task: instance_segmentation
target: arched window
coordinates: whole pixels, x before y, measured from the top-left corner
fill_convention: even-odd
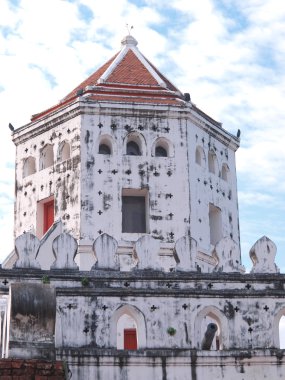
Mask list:
[[[51,144],[47,144],[41,149],[40,154],[40,164],[39,166],[40,170],[47,168],[53,165],[54,164],[54,160],[53,147]]]
[[[146,348],[146,332],[145,319],[143,315],[140,310],[133,306],[129,305],[123,305],[116,310],[111,318],[110,325],[110,336],[111,344],[118,349],[131,349]]]
[[[224,181],[228,182],[229,180],[229,169],[227,164],[223,164],[222,166],[221,177]]]
[[[126,154],[128,155],[139,156],[141,155],[140,149],[138,144],[134,141],[129,141],[127,144]]]
[[[221,348],[221,329],[220,322],[216,315],[210,312],[202,319],[201,327],[202,337],[201,345],[201,349],[208,350],[220,350]]]
[[[167,157],[168,155],[167,156],[167,151],[164,147],[160,146],[156,146],[155,151],[155,156],[158,157]]]
[[[275,316],[274,318],[273,325],[273,335],[272,333],[273,342],[268,345],[273,347],[278,348],[285,349],[285,307],[283,306]]]
[[[229,336],[228,321],[224,314],[214,306],[207,306],[200,311],[197,316],[195,320],[194,327],[194,347],[199,349],[210,350],[222,350],[228,348],[229,340]]]
[[[159,157],[171,157],[174,155],[174,151],[173,144],[167,139],[163,137],[160,137],[156,139],[152,146],[151,151],[152,156]]]
[[[70,158],[70,144],[64,141],[64,142],[61,143],[59,147],[59,152],[58,157],[59,161],[64,161]]]
[[[103,143],[99,145],[99,154],[109,155],[111,154],[111,150],[109,146],[105,144],[103,144]]]
[[[127,314],[123,314],[119,319],[117,323],[117,348],[120,349],[124,349],[135,350],[138,348],[137,333],[137,326],[135,321],[131,316]]]
[[[216,155],[213,151],[209,151],[208,156],[208,168],[210,173],[216,174],[217,172],[217,159]]]
[[[98,148],[98,153],[104,155],[109,155],[113,154],[114,150],[113,149],[114,142],[112,136],[108,135],[102,135],[99,137]]]
[[[24,178],[30,175],[35,173],[36,171],[36,165],[35,158],[30,156],[24,161],[23,172],[23,178]]]
[[[126,155],[138,156],[145,155],[146,153],[146,145],[144,137],[141,133],[135,132],[131,132],[126,136],[124,144],[125,148]]]
[[[195,156],[195,161],[198,165],[202,166],[205,166],[205,154],[203,148],[201,146],[197,146],[199,147],[196,147]]]

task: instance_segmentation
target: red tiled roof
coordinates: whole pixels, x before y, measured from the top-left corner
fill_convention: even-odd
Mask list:
[[[157,68],[150,63],[137,49],[132,43],[122,48],[124,49],[115,55],[72,91],[64,98],[62,102],[38,114],[32,116],[32,121],[36,120],[43,116],[63,107],[72,102],[77,98],[80,89],[84,95],[91,94],[88,98],[88,100],[132,103],[159,104],[178,106],[183,106],[183,96],[176,87],[159,72]]]
[[[156,86],[158,85],[157,81],[154,78],[142,63],[137,57],[132,50],[129,50],[122,60],[117,66],[114,70],[109,76],[106,82],[109,83],[119,83],[135,85]]]
[[[104,64],[91,75],[73,90],[64,98],[64,100],[68,99],[74,96],[76,96],[78,90],[83,89],[87,86],[94,86],[96,85],[98,80],[101,76],[104,73],[114,60],[118,54],[118,53],[115,55]]]

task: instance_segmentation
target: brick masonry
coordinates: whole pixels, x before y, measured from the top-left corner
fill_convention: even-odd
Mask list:
[[[39,360],[35,359],[31,360],[11,359],[2,359],[0,362],[0,379],[4,380],[64,380],[65,378],[65,366],[63,362],[59,361],[50,362],[50,361]]]

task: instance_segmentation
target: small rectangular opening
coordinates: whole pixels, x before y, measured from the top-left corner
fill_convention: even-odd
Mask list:
[[[147,192],[143,190],[124,189],[122,195],[122,233],[147,233],[147,220],[146,205],[147,201],[146,196]]]
[[[136,329],[124,329],[124,349],[129,350],[137,350],[137,338]]]

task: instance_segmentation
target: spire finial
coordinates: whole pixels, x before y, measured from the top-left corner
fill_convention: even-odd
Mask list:
[[[132,35],[128,34],[126,37],[125,36],[121,42],[122,47],[125,46],[133,46],[133,47],[137,46],[138,42],[136,40]]]
[[[128,23],[126,23],[126,27],[128,32],[128,35],[131,35],[131,31],[134,27],[133,26],[129,27]]]

